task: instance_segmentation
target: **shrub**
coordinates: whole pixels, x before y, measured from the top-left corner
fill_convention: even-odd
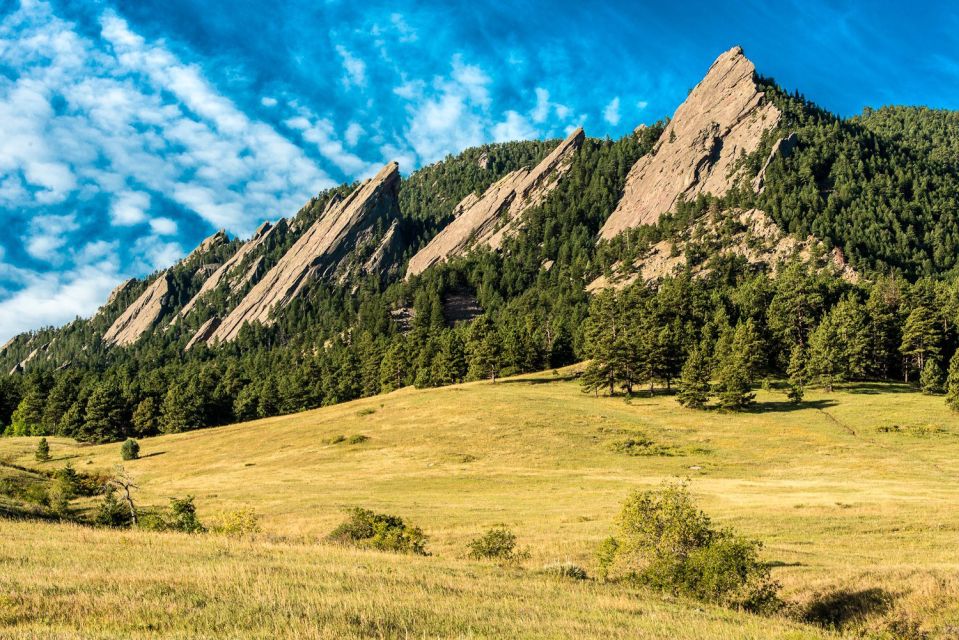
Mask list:
[[[704,601],[756,611],[775,609],[779,603],[775,593],[779,585],[771,580],[768,567],[759,559],[760,543],[737,535],[730,531],[714,529],[709,516],[697,508],[684,484],[664,484],[660,489],[634,493],[627,500],[618,518],[618,536],[604,541],[598,552],[600,574],[605,577],[633,580],[654,588]]]
[[[202,525],[197,516],[193,496],[187,496],[184,498],[171,498],[168,510],[168,516],[165,520],[165,529],[187,533],[201,533],[206,531],[205,527]]]
[[[135,439],[129,438],[123,443],[121,450],[121,456],[124,461],[135,460],[139,458],[140,445]]]
[[[35,452],[35,457],[38,462],[45,462],[50,460],[50,450],[47,438],[43,437],[38,442]]]
[[[219,523],[213,528],[214,532],[233,537],[248,537],[252,536],[260,531],[259,516],[251,509],[242,509],[223,513],[220,517]]]
[[[573,563],[565,562],[563,563],[557,563],[546,565],[542,568],[542,573],[557,578],[577,580],[588,580],[588,575],[585,569]]]
[[[495,559],[509,561],[516,558],[516,536],[504,525],[499,525],[490,529],[483,535],[471,541],[468,545],[470,549],[469,557],[475,559]]]
[[[122,528],[130,526],[131,522],[131,515],[128,507],[120,502],[117,498],[115,490],[110,486],[106,491],[102,500],[98,506],[94,518],[94,524],[105,527],[116,528]]]
[[[368,436],[360,434],[350,436],[347,440],[347,444],[353,445],[360,444],[369,440]]]
[[[329,535],[329,539],[334,542],[379,550],[422,555],[428,555],[425,545],[427,539],[420,528],[405,523],[400,517],[376,513],[371,510],[355,507],[347,510],[347,520],[341,524]]]

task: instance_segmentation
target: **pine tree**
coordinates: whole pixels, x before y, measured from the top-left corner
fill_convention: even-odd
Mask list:
[[[33,386],[25,394],[11,417],[10,433],[15,436],[43,435],[42,419],[44,402],[44,396],[38,386]]]
[[[738,410],[744,409],[753,403],[755,396],[751,391],[751,384],[748,360],[744,354],[734,351],[729,351],[718,367],[717,375],[720,406],[727,409]]]
[[[149,436],[158,433],[160,429],[160,417],[161,409],[160,404],[155,397],[151,395],[146,397],[137,405],[132,417],[132,424],[134,433],[139,436]]]
[[[954,411],[959,411],[959,350],[953,356],[950,362],[946,385],[946,404]]]
[[[942,369],[937,358],[930,358],[926,360],[920,375],[920,387],[923,393],[930,395],[934,395],[941,394],[944,390],[944,377]]]
[[[787,373],[788,377],[788,383],[787,396],[790,401],[796,404],[801,403],[803,399],[807,379],[808,359],[808,351],[802,344],[797,344],[792,347]]]
[[[50,460],[50,450],[48,442],[45,437],[41,437],[37,445],[35,453],[35,459],[39,462],[45,462]]]
[[[700,348],[694,348],[687,358],[682,368],[677,399],[680,404],[687,407],[697,409],[705,409],[710,396],[710,381],[711,373],[709,365]]]
[[[810,375],[818,379],[827,393],[831,393],[835,383],[840,381],[845,377],[844,362],[844,346],[841,342],[837,326],[833,314],[827,314],[816,329],[812,333],[809,339],[809,359],[808,368]]]
[[[163,433],[176,433],[194,429],[204,426],[204,418],[202,401],[193,384],[187,383],[176,383],[170,387],[164,398],[161,412],[160,429]]]
[[[126,415],[126,407],[119,389],[115,384],[104,382],[96,386],[87,403],[82,430],[84,439],[96,442],[106,441],[121,436],[129,430]]]
[[[905,381],[908,382],[909,372],[910,367],[921,372],[927,359],[938,355],[940,338],[939,323],[937,317],[927,306],[919,304],[909,315],[904,326],[900,352],[907,361],[905,369]]]
[[[121,447],[121,458],[126,461],[139,459],[140,446],[136,439],[128,438]]]
[[[500,337],[490,318],[485,314],[474,320],[470,330],[467,348],[470,362],[469,367],[470,377],[476,379],[489,378],[494,384],[500,367]]]

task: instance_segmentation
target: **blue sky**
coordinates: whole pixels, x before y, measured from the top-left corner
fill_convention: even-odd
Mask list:
[[[118,282],[170,265],[218,227],[245,237],[263,220],[291,214],[314,193],[334,184],[367,176],[387,160],[398,160],[404,173],[472,145],[497,140],[554,137],[582,124],[590,136],[621,136],[639,124],[670,115],[720,52],[740,43],[761,72],[842,115],[853,115],[866,106],[912,104],[959,109],[959,13],[944,2],[618,2],[300,2],[149,0],[0,0],[0,212],[6,233],[0,234],[0,343],[20,331],[92,314]]]

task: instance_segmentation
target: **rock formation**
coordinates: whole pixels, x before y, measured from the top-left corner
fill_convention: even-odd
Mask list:
[[[743,210],[733,209],[715,215],[705,214],[678,237],[656,243],[630,267],[619,264],[614,267],[613,277],[601,276],[587,286],[587,291],[595,292],[611,286],[620,288],[638,280],[652,282],[664,277],[678,274],[688,267],[694,275],[704,276],[710,272],[706,264],[701,262],[691,263],[687,260],[690,248],[719,247],[711,255],[743,257],[749,264],[762,268],[773,276],[788,260],[797,259],[850,282],[858,282],[859,274],[848,265],[838,248],[828,252],[821,241],[811,235],[803,240],[787,234],[763,211],[756,209]],[[727,224],[730,218],[736,231],[730,235]]]
[[[237,251],[206,278],[197,294],[183,307],[171,323],[189,314],[203,296],[217,288],[220,284],[233,278],[238,268],[243,265],[245,259],[262,247],[267,247],[275,236],[285,230],[287,222],[282,218],[275,226],[266,221],[261,225],[250,239],[240,247]],[[236,290],[256,275],[256,269],[250,268],[234,285]]]
[[[474,247],[483,246],[498,249],[507,235],[517,230],[522,225],[521,215],[525,210],[540,203],[556,185],[569,168],[576,150],[582,145],[584,134],[581,127],[572,133],[532,170],[524,168],[511,172],[492,185],[480,196],[471,193],[454,208],[454,220],[409,260],[407,277],[417,275],[432,265],[462,254]]]
[[[297,241],[271,270],[267,272],[222,322],[208,338],[213,342],[224,342],[234,340],[244,324],[254,322],[270,324],[274,310],[284,307],[297,297],[306,285],[315,278],[331,278],[358,244],[370,237],[379,219],[390,224],[398,215],[397,191],[400,180],[398,165],[394,162],[388,164],[374,177],[366,181],[343,200],[333,202],[316,221]]]
[[[740,157],[756,150],[765,131],[777,125],[781,112],[767,100],[755,80],[755,68],[738,46],[719,56],[710,68],[704,79],[695,87],[667,125],[652,152],[642,157],[629,171],[623,196],[601,231],[601,238],[610,239],[626,229],[656,222],[662,214],[672,209],[682,196],[689,200],[703,192],[722,197],[740,177],[734,165]]]
[[[771,163],[778,157],[788,158],[798,143],[798,138],[795,132],[776,141],[759,172],[752,181],[752,188],[758,193],[762,193],[765,187],[765,178],[766,172]]]
[[[189,254],[179,262],[184,263],[196,257],[201,256],[222,245],[229,243],[229,238],[224,230],[220,230],[211,236],[205,239]]]
[[[103,336],[103,342],[111,346],[118,345],[125,346],[133,343],[145,332],[153,327],[165,310],[170,289],[169,273],[165,271],[158,276],[147,288],[115,321]]]
[[[220,324],[220,320],[218,318],[214,317],[203,323],[186,345],[184,350],[187,351],[197,344],[206,342]]]

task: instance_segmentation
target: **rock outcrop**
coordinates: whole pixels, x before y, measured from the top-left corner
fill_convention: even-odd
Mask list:
[[[171,323],[175,323],[179,318],[186,317],[194,308],[200,299],[208,293],[218,288],[220,284],[235,279],[239,268],[243,265],[247,257],[254,253],[262,247],[268,247],[274,237],[284,231],[287,223],[282,218],[275,226],[266,221],[258,228],[252,237],[205,279],[198,293],[185,304]],[[255,276],[258,271],[254,268],[249,268],[237,281],[233,282],[234,290],[238,289]],[[258,269],[258,260],[255,260],[256,265]]]
[[[220,324],[220,320],[218,318],[214,317],[203,323],[197,331],[191,338],[186,345],[184,349],[186,352],[199,343],[205,343]]]
[[[410,259],[406,277],[417,275],[432,265],[463,254],[470,249],[481,246],[498,249],[507,235],[516,231],[522,224],[521,214],[527,209],[541,203],[571,166],[573,156],[584,140],[582,127],[572,133],[533,169],[524,168],[511,172],[492,185],[480,196],[471,193],[454,208],[454,220]]]
[[[753,190],[761,194],[765,187],[765,178],[767,170],[770,165],[777,157],[788,158],[798,144],[798,135],[794,132],[786,136],[777,140],[760,170],[754,178],[752,182]]]
[[[739,256],[751,265],[758,267],[773,275],[786,263],[795,259],[850,282],[858,282],[859,274],[848,265],[838,247],[828,252],[820,239],[810,236],[803,240],[787,234],[763,211],[756,209],[743,210],[734,209],[715,214],[705,214],[677,238],[661,241],[651,246],[644,255],[628,268],[621,264],[614,266],[612,277],[601,276],[587,286],[587,291],[594,292],[610,287],[620,288],[639,280],[652,282],[661,278],[678,274],[687,268],[695,275],[704,276],[711,272],[708,264],[699,259],[689,260],[690,255],[703,255],[703,249],[710,256]]]
[[[274,311],[287,305],[296,298],[307,284],[317,278],[332,279],[339,269],[344,269],[346,261],[356,247],[372,237],[377,221],[389,224],[398,217],[397,191],[400,180],[398,165],[394,162],[388,164],[374,177],[366,181],[343,200],[333,202],[316,221],[297,241],[271,270],[266,273],[221,323],[209,337],[210,342],[226,342],[235,339],[243,325],[249,323],[270,324]]]
[[[118,345],[123,346],[131,344],[137,340],[142,334],[154,326],[165,311],[170,291],[170,284],[169,273],[165,271],[158,276],[147,288],[115,321],[103,336],[103,342],[111,346]]]
[[[781,114],[766,97],[755,79],[755,68],[738,46],[717,57],[702,81],[695,87],[667,125],[652,152],[642,157],[629,171],[623,196],[601,230],[601,238],[609,239],[629,228],[656,222],[662,214],[673,209],[680,197],[690,200],[702,192],[723,196],[740,177],[735,164],[739,158],[756,150],[765,131],[777,125]]]
[[[229,238],[224,230],[220,230],[204,240],[189,254],[180,263],[187,262],[196,257],[201,256],[209,252],[218,247],[229,243]]]

